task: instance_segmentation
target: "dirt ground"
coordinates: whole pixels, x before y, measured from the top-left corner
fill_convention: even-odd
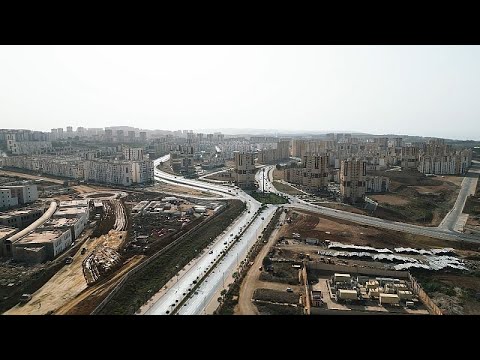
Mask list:
[[[361,225],[308,212],[302,210],[293,212],[299,215],[292,215],[293,223],[282,225],[282,230],[279,235],[291,237],[293,232],[299,233],[302,238],[309,237],[313,237],[322,240],[328,240],[341,242],[347,244],[364,245],[368,246],[392,248],[402,246],[416,248],[424,248],[451,247],[456,249],[465,250],[478,251],[478,244],[458,242],[436,239],[424,236],[410,234]],[[330,235],[325,233],[330,231]]]
[[[141,255],[135,255],[127,260],[120,269],[115,272],[113,276],[104,281],[94,284],[86,289],[73,299],[69,301],[56,310],[55,314],[61,315],[65,314],[72,315],[89,315],[95,308],[108,294],[120,280],[124,277],[126,273],[141,262],[146,257]]]
[[[251,300],[254,292],[256,288],[265,287],[269,286],[270,282],[262,282],[258,280],[261,273],[259,269],[262,265],[263,260],[277,240],[281,227],[273,231],[268,241],[258,254],[253,264],[247,273],[241,285],[239,295],[238,303],[234,311],[234,315],[258,315],[258,310]],[[279,220],[284,221],[285,216],[283,213]],[[285,284],[282,284],[282,288],[285,289]]]
[[[282,170],[277,170],[276,167],[273,171],[273,179],[276,180],[284,180],[284,171]]]
[[[21,173],[21,172],[8,171],[4,170],[0,170],[0,175],[16,176],[21,177],[27,179],[37,180],[40,179],[48,180],[50,182],[63,185],[64,181],[46,176],[39,176]]]
[[[405,205],[409,203],[410,202],[406,199],[400,196],[392,194],[386,194],[384,195],[369,195],[369,197],[376,201],[380,203],[388,203],[394,205]]]
[[[151,191],[155,191],[167,193],[175,193],[188,195],[199,196],[212,197],[213,195],[212,194],[207,192],[183,187],[164,183],[157,183],[156,185],[150,188]]]
[[[87,248],[87,252],[83,255],[80,254],[80,248],[76,253],[71,264],[66,265],[51,278],[48,282],[32,295],[32,299],[27,303],[23,305],[18,305],[5,312],[6,315],[18,315],[22,314],[37,315],[42,315],[54,311],[65,303],[72,300],[85,289],[87,288],[87,283],[83,274],[82,262],[96,246],[102,241],[98,238],[89,239],[84,243],[83,247]]]

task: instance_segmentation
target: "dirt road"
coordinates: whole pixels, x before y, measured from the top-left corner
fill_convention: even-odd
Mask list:
[[[26,179],[30,179],[34,180],[43,179],[50,182],[59,184],[63,184],[64,181],[62,180],[51,178],[47,176],[39,176],[27,174],[19,172],[3,170],[0,170],[0,175],[16,176],[21,177]]]
[[[126,274],[127,272],[140,263],[145,256],[141,255],[135,255],[126,262],[120,269],[116,271],[114,275],[106,281],[97,283],[86,289],[73,299],[69,301],[55,311],[55,314],[61,315],[65,314],[72,315],[89,315],[95,308],[108,294],[115,286]]]
[[[256,288],[262,287],[263,282],[258,281],[261,273],[259,269],[262,265],[262,261],[276,241],[280,228],[276,228],[272,233],[268,241],[259,253],[244,279],[241,285],[239,293],[238,305],[235,309],[235,315],[258,315],[258,310],[251,300],[254,292]],[[285,213],[282,214],[279,221],[283,222],[285,218]]]
[[[5,312],[5,315],[19,315],[23,314],[38,315],[42,315],[57,309],[67,302],[70,301],[87,288],[87,283],[83,274],[82,263],[83,259],[102,241],[100,238],[94,238],[86,241],[83,246],[87,248],[85,255],[80,255],[80,248],[73,258],[73,262],[60,269],[47,283],[34,293],[31,300],[23,306],[18,305]]]

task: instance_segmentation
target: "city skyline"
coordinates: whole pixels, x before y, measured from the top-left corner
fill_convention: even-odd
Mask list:
[[[22,128],[43,131],[66,126],[94,128],[114,126],[131,126],[152,130],[247,128],[252,129],[270,129],[274,132],[357,132],[377,135],[396,134],[466,140],[480,140],[476,124],[480,114],[476,100],[480,82],[480,72],[476,65],[480,57],[479,46],[1,46],[0,51],[0,75],[3,80],[0,86],[0,105],[1,128]]]

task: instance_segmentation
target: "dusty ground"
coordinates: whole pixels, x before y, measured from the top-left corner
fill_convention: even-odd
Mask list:
[[[391,248],[400,246],[417,248],[450,247],[457,249],[464,250],[478,251],[478,244],[458,242],[436,239],[424,236],[415,235],[361,225],[342,220],[322,216],[304,211],[295,211],[297,218],[293,215],[293,220],[292,224],[286,224],[282,226],[282,231],[279,235],[291,237],[293,232],[299,233],[302,238],[309,237],[314,237],[320,240],[325,240],[338,241],[347,244],[365,245],[370,246]],[[325,233],[330,231],[330,235]]]
[[[240,288],[238,304],[235,308],[234,315],[258,315],[258,310],[251,300],[254,292],[256,288],[262,287],[259,278],[261,272],[259,269],[262,265],[263,260],[277,240],[280,228],[273,231],[268,241],[258,254],[253,264],[247,273],[242,283]],[[283,213],[279,220],[284,221],[285,216]],[[281,285],[285,288],[284,284]]]
[[[282,170],[277,170],[276,167],[273,171],[273,179],[276,180],[284,180],[284,171]]]
[[[73,258],[73,262],[65,266],[50,279],[47,283],[34,293],[31,300],[23,306],[18,305],[5,312],[6,315],[18,315],[22,314],[39,315],[46,314],[49,312],[54,311],[65,303],[72,300],[85,289],[87,288],[87,283],[83,274],[82,263],[84,259],[101,241],[98,237],[86,241],[83,246],[87,248],[86,254],[80,255],[80,248]]]
[[[365,210],[360,209],[347,204],[328,202],[330,203],[319,203],[319,205],[326,207],[335,209],[340,210],[348,211],[353,213],[369,215],[367,214],[371,214]]]
[[[8,171],[4,170],[0,170],[0,175],[16,176],[21,177],[26,179],[30,179],[34,180],[43,179],[47,180],[50,182],[63,185],[64,181],[46,176],[39,176],[21,173],[21,172]]]
[[[167,193],[175,193],[188,195],[199,196],[212,197],[212,194],[205,191],[201,191],[197,190],[169,184],[163,183],[159,182],[161,183],[154,184],[156,185],[148,189],[151,191],[155,191]]]
[[[386,194],[384,195],[369,195],[369,197],[376,201],[380,203],[388,203],[392,205],[405,205],[409,203],[409,200],[406,199],[400,196],[392,194]]]
[[[141,262],[145,257],[141,255],[135,255],[127,260],[120,269],[115,272],[112,276],[104,281],[95,284],[87,288],[76,297],[70,301],[69,301],[55,311],[55,314],[61,315],[65,314],[72,315],[89,315],[95,308],[108,294],[125,275],[130,270]]]
[[[468,274],[425,274],[417,277],[425,290],[432,299],[440,308],[446,314],[471,315],[476,315],[480,314],[480,277],[477,272],[477,276],[473,276]]]

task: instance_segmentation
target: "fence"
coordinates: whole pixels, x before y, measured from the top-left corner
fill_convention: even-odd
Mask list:
[[[426,293],[421,286],[411,274],[409,273],[408,275],[410,282],[411,280],[412,288],[417,295],[420,299],[426,306],[430,313],[434,315],[443,315],[443,313],[440,308],[436,305]]]

